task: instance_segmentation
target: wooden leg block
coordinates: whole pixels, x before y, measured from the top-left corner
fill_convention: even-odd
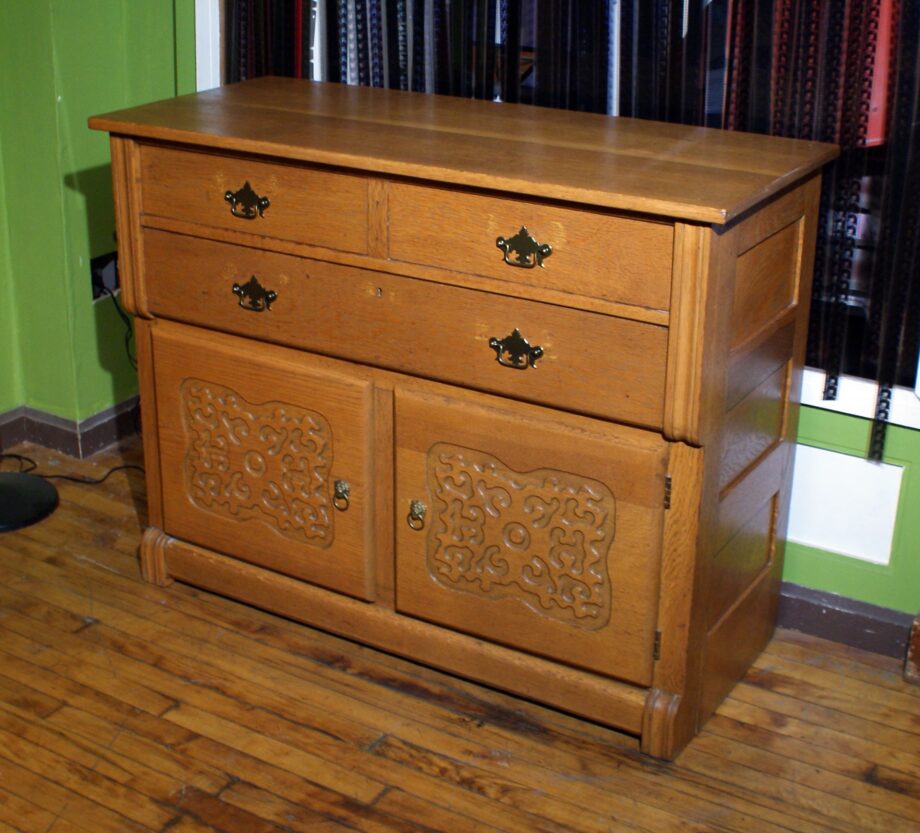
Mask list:
[[[151,527],[146,529],[142,537],[139,552],[142,577],[148,582],[165,587],[173,583],[173,579],[169,577],[166,563],[165,548],[172,539],[161,530]]]
[[[679,718],[681,699],[679,695],[656,688],[649,689],[644,709],[641,742],[641,751],[646,754],[666,760],[673,760],[689,739],[689,737],[679,737]]]
[[[904,671],[904,678],[909,682],[920,685],[920,615],[918,615],[913,624],[909,641]]]

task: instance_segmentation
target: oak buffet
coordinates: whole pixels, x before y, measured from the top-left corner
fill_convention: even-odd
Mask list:
[[[160,585],[178,579],[633,733],[649,755],[673,758],[695,733],[771,636],[778,596],[822,165],[837,153],[831,145],[560,111],[280,79],[262,79],[93,118],[90,126],[110,132],[123,300],[135,317],[151,524],[140,547],[143,574]]]

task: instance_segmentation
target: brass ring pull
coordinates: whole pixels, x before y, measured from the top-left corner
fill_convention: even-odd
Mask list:
[[[350,494],[350,485],[347,480],[336,479],[334,483],[333,506],[339,511],[345,511],[349,508],[350,502],[349,498]]]
[[[489,342],[489,347],[495,351],[497,362],[503,366],[514,369],[525,370],[529,367],[536,369],[536,363],[544,354],[544,349],[540,346],[532,346],[521,334],[519,330],[515,328],[511,334],[502,339],[492,337]]]
[[[411,500],[410,507],[407,517],[407,522],[410,528],[416,531],[421,530],[424,526],[424,521],[427,510],[426,504],[418,500]]]
[[[233,283],[232,293],[238,297],[240,307],[249,311],[262,312],[269,310],[272,303],[277,299],[277,292],[270,290],[265,290],[254,275],[244,284]]]
[[[242,219],[253,220],[257,217],[263,217],[265,211],[270,205],[269,197],[260,197],[252,188],[248,179],[241,188],[236,191],[226,190],[224,200],[230,204],[231,212],[234,216]]]
[[[518,233],[509,238],[498,237],[495,244],[504,254],[503,258],[505,263],[511,266],[523,268],[544,267],[543,261],[552,254],[552,247],[548,244],[540,244],[531,236],[526,227],[522,226]],[[514,252],[514,258],[510,257]]]

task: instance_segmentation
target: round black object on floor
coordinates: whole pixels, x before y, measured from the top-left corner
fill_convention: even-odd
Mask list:
[[[16,472],[0,472],[0,532],[11,531],[34,524],[51,514],[58,506],[58,494],[56,489],[50,482],[39,476]]]

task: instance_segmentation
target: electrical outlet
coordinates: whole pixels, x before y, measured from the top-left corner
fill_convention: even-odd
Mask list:
[[[108,294],[114,294],[119,287],[118,274],[118,260],[117,251],[113,251],[90,259],[90,266],[93,301],[97,300]]]

